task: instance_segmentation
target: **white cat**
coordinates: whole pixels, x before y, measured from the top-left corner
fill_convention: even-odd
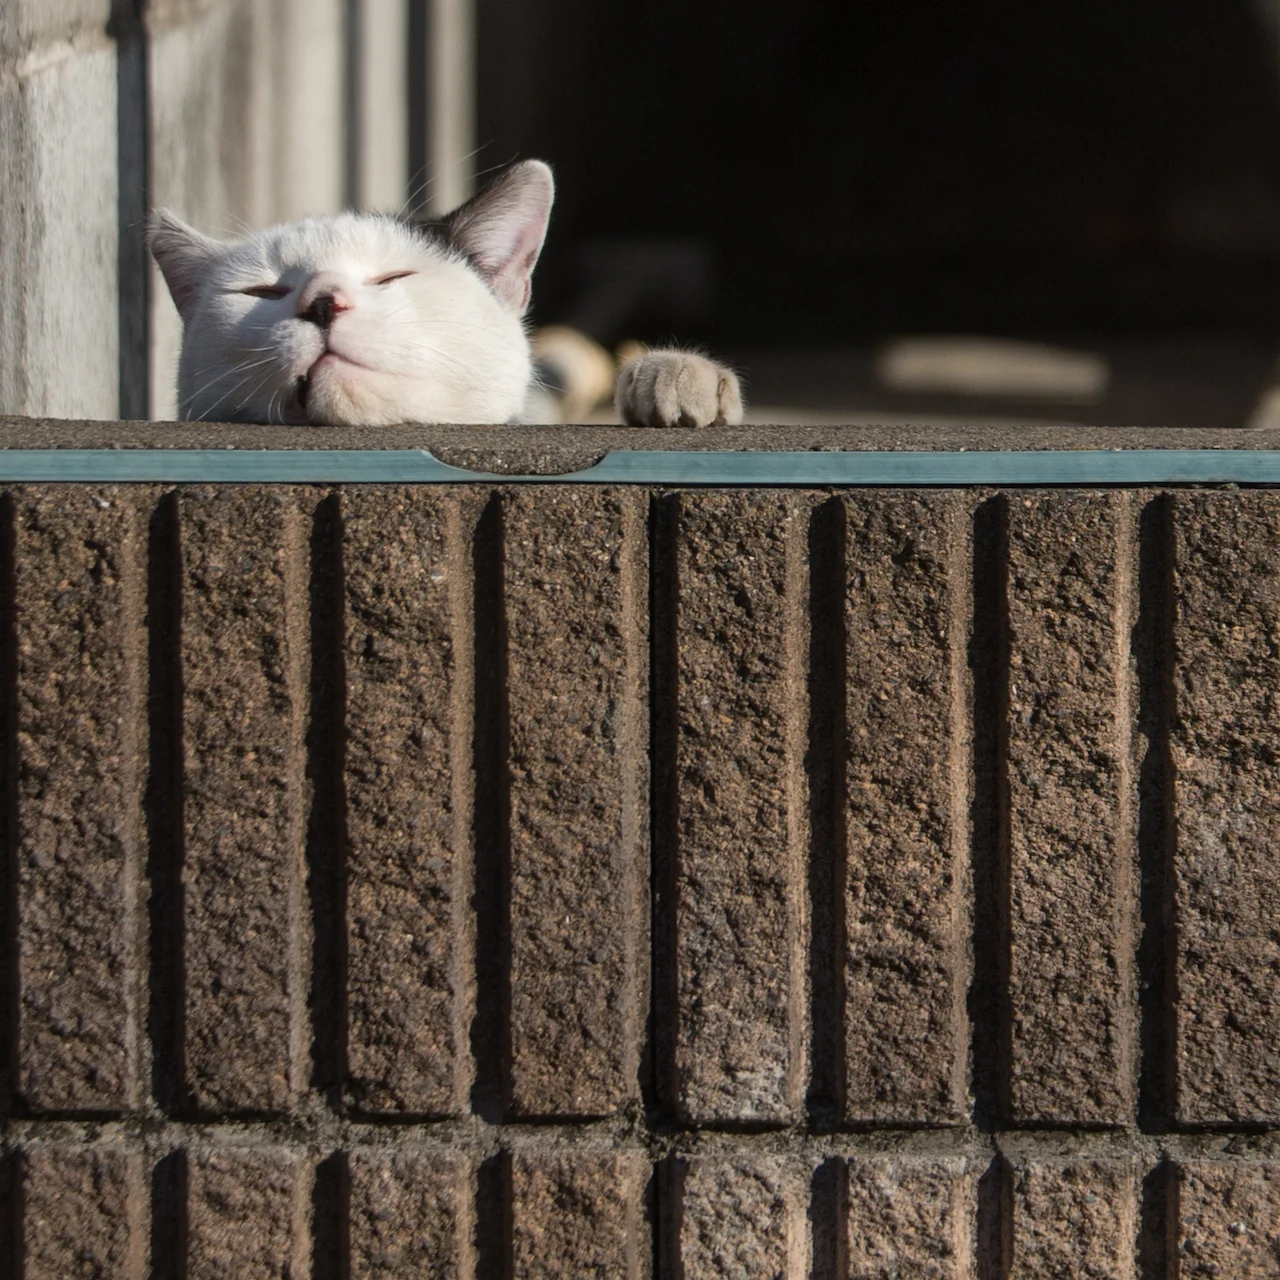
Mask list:
[[[527,420],[536,387],[523,316],[529,304],[532,272],[543,244],[554,193],[551,171],[543,162],[527,161],[506,169],[474,198],[436,223],[416,223],[387,215],[341,214],[277,226],[230,244],[210,239],[162,209],[154,213],[149,243],[184,323],[178,379],[179,414],[186,419],[303,424],[498,423]],[[648,426],[735,424],[742,420],[741,390],[733,372],[697,354],[654,350],[625,366],[617,382],[616,405],[624,423]]]

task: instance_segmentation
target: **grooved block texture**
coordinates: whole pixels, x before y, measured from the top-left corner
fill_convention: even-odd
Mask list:
[[[806,510],[801,500],[784,493],[688,494],[679,499],[676,890],[678,1017],[676,1037],[676,1095],[681,1112],[691,1120],[791,1120],[799,1115],[806,1072],[806,921],[804,871],[807,842],[807,789],[803,771],[806,725]]]
[[[1013,1118],[1020,1122],[1117,1124],[1129,1121],[1134,1112],[1136,990],[1133,977],[1134,803],[1129,739],[1130,697],[1129,646],[1133,615],[1131,511],[1127,493],[1015,496],[1010,500],[1008,597],[1011,638],[1008,730],[1009,742],[1011,953],[1009,978],[1012,1015],[1011,1101]]]
[[[348,897],[349,1090],[361,1110],[445,1114],[465,1107],[467,1010],[459,949],[464,928],[471,838],[469,683],[471,658],[469,640],[471,605],[470,565],[458,531],[458,500],[417,490],[362,488],[344,495],[346,600]]]
[[[294,490],[184,490],[180,502],[183,569],[182,659],[184,680],[186,1048],[188,1090],[199,1108],[211,1111],[281,1111],[306,1083],[303,1062],[306,987],[303,928],[303,725],[307,654],[306,555]]]
[[[310,1274],[309,1211],[310,1169],[301,1157],[286,1151],[227,1149],[189,1156],[187,1280],[273,1280]]]
[[[1280,1275],[1280,1164],[1216,1164],[1207,1162],[1187,1165],[1180,1170],[1180,1233],[1179,1248],[1180,1280],[1206,1280],[1210,1277],[1260,1278]]]
[[[0,413],[52,415],[71,418],[114,418],[118,410],[118,286],[117,64],[115,48],[105,42],[95,49],[41,49],[0,73],[0,137],[3,141],[3,179],[0,183],[0,334]],[[37,0],[9,19],[10,0],[5,0],[1,22],[22,21],[43,8],[46,0]]]
[[[965,1160],[926,1160],[881,1159],[851,1162],[848,1169],[848,1276],[853,1280],[889,1280],[909,1276],[930,1280],[970,1280],[972,1273],[974,1223],[976,1214],[976,1176]]]
[[[362,1152],[353,1154],[350,1161],[350,1280],[398,1280],[406,1276],[455,1277],[470,1273],[463,1269],[471,1254],[471,1208],[473,1181],[460,1160],[430,1155]]]
[[[1178,843],[1176,859],[1178,1036],[1177,1115],[1184,1122],[1280,1120],[1280,906],[1280,798],[1277,634],[1280,630],[1280,512],[1273,492],[1180,493],[1175,500],[1177,606],[1174,741]]]
[[[570,1157],[515,1156],[512,1163],[513,1275],[524,1280],[570,1276],[604,1276],[627,1280],[640,1280],[649,1274],[645,1256],[650,1251],[641,1208],[645,1166],[637,1157],[616,1155],[601,1156],[583,1152]]]
[[[1137,1232],[1137,1181],[1134,1167],[1129,1160],[1090,1161],[1084,1160],[1067,1163],[1029,1163],[1015,1169],[1014,1178],[1012,1280],[1070,1277],[1074,1280],[1133,1280],[1135,1273],[1135,1243]]]
[[[770,1161],[707,1158],[691,1160],[684,1174],[680,1222],[680,1251],[684,1280],[754,1280],[765,1276],[781,1280],[802,1280],[808,1273],[809,1254],[806,1189],[800,1169],[781,1159]]]
[[[128,489],[50,488],[16,491],[14,543],[17,615],[17,856],[19,889],[20,1089],[32,1110],[122,1109],[138,1103],[139,884],[144,860],[141,813],[142,761],[146,749],[142,561],[138,510]]]
[[[513,1107],[518,1114],[606,1114],[636,1095],[640,1043],[645,1018],[640,961],[647,948],[647,790],[643,595],[647,582],[642,494],[569,486],[514,493],[506,499],[505,538],[511,797],[511,1019]]]
[[[966,533],[959,498],[948,496],[884,497],[846,499],[847,819],[845,1020],[846,1118],[856,1122],[944,1123],[961,1120],[965,1107],[967,944],[968,736],[965,726]]]
[[[23,1162],[21,1252],[20,1273],[24,1280],[71,1280],[89,1276],[97,1280],[133,1280],[143,1274],[147,1248],[145,1199],[141,1155],[69,1149],[52,1146],[26,1152]]]

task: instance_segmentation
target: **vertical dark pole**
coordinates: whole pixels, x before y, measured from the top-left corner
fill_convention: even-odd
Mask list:
[[[146,0],[114,0],[109,30],[117,44],[118,234],[118,353],[119,414],[122,419],[146,419],[150,412],[150,273],[144,232],[150,205],[149,49],[143,11]]]

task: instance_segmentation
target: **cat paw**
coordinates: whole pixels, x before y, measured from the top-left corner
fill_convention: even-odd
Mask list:
[[[619,373],[615,393],[616,408],[624,425],[652,427],[701,427],[741,424],[743,416],[743,403],[739,381],[733,371],[703,356],[675,350],[659,350],[644,353],[626,364]]]

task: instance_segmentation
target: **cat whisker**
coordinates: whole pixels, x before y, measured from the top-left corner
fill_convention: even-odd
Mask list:
[[[203,395],[220,381],[244,371],[244,376],[231,390],[237,389],[262,366],[270,362],[266,359],[255,359],[251,357],[228,369],[218,370],[195,391],[185,399],[184,403],[189,406],[194,406]],[[201,376],[211,370],[207,369],[201,371]]]
[[[424,198],[430,189],[439,179],[438,173],[424,178],[428,165],[424,164],[410,175],[407,195],[396,216],[402,218],[409,217],[413,210],[421,208],[424,202]],[[473,181],[477,182],[490,173],[504,168],[516,158],[512,156],[512,161],[501,162],[477,171],[472,175]],[[475,157],[492,144],[486,141],[478,145],[470,152],[459,159],[458,164],[464,164]]]
[[[249,370],[244,377],[226,391],[206,409],[202,412],[201,416],[205,421],[212,420],[212,413],[232,395],[237,395],[248,382],[255,371],[267,362],[258,362],[254,369]],[[247,395],[243,397],[244,401],[250,401],[277,371],[273,364],[267,371],[266,375],[258,380]]]

